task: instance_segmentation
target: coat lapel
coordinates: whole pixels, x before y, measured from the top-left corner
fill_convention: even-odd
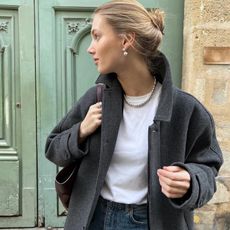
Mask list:
[[[101,134],[101,150],[99,164],[99,168],[100,178],[104,178],[106,174],[110,164],[111,158],[112,158],[116,142],[120,124],[122,117],[123,98],[123,94],[122,90],[120,86],[119,86],[108,88],[104,90],[103,111],[102,125]]]

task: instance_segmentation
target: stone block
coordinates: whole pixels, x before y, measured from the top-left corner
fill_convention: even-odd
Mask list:
[[[186,22],[194,26],[202,24],[211,24],[215,23],[219,24],[226,23],[230,22],[230,16],[229,11],[230,13],[230,7],[229,0],[223,0],[219,1],[213,0],[195,0],[191,1],[186,1],[185,6],[185,10]]]

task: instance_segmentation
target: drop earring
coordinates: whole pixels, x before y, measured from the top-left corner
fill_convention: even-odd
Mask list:
[[[123,55],[126,56],[128,55],[128,53],[125,49],[124,47],[122,50],[123,51]]]

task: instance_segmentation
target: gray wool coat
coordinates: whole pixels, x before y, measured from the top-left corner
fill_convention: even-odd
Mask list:
[[[157,112],[152,124],[149,128],[148,143],[148,200],[149,230],[166,230],[173,229],[180,230],[193,229],[193,210],[200,207],[208,202],[216,191],[215,178],[223,161],[222,154],[216,139],[215,132],[214,123],[211,115],[197,99],[172,85],[169,63],[164,55],[161,53],[154,59],[153,64],[155,68],[155,75],[157,79],[162,85],[162,91]],[[78,133],[80,124],[87,112],[90,105],[96,103],[96,86],[90,88],[65,117],[60,122],[53,130],[48,137],[45,150],[46,157],[58,166],[65,166],[70,163],[82,160],[80,168],[76,178],[70,201],[67,219],[65,225],[65,230],[80,230],[87,229],[94,213],[95,208],[113,153],[120,123],[122,118],[123,102],[123,91],[115,74],[107,74],[99,77],[97,81],[105,84],[103,103],[103,114],[102,125],[81,145],[78,144]],[[170,165],[177,165],[186,169],[189,173],[191,177],[191,186],[189,191],[183,198],[177,199],[169,199],[162,193],[157,174],[157,169]]]

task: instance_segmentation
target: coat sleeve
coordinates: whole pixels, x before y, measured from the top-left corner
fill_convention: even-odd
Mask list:
[[[211,199],[214,194],[216,190],[216,184],[215,179],[221,166],[223,162],[222,153],[219,146],[216,138],[214,122],[212,117],[207,110],[202,107],[202,109],[195,109],[193,114],[190,120],[188,131],[186,153],[186,158],[184,163],[180,162],[177,162],[173,164],[181,167],[186,169],[189,173],[191,177],[191,186],[187,194],[183,198],[177,199],[170,199],[170,201],[174,207],[184,209],[192,210],[200,207],[207,203]]]
[[[94,88],[89,89],[86,93],[67,114],[56,126],[51,132],[48,137],[46,141],[45,150],[45,154],[48,159],[54,163],[59,166],[65,166],[81,158],[87,154],[88,150],[88,140],[85,141],[83,145],[79,145],[78,140],[78,135],[81,122],[84,118],[89,108],[92,104],[96,103],[96,87],[92,87]]]

